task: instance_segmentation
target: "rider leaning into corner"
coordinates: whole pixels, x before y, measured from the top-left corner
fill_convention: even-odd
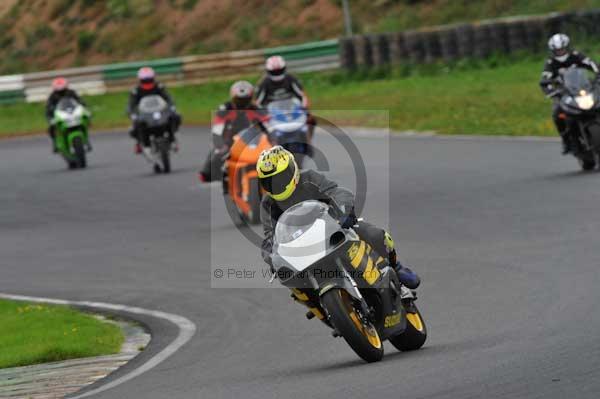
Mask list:
[[[175,104],[164,86],[160,83],[156,81],[155,72],[151,67],[141,67],[137,73],[138,85],[130,91],[127,113],[132,121],[132,126],[129,132],[130,136],[136,140],[134,151],[137,155],[142,152],[142,144],[145,148],[150,146],[149,137],[140,127],[137,122],[137,107],[143,97],[150,95],[158,95],[165,100],[173,112],[170,120],[168,129],[169,137],[175,151],[179,150],[175,135],[181,123],[181,117],[176,111]]]
[[[85,107],[85,103],[76,92],[69,87],[69,83],[67,79],[63,77],[56,77],[52,83],[52,91],[46,102],[46,110],[45,114],[48,122],[48,133],[52,141],[53,150],[54,154],[58,151],[55,139],[56,127],[52,122],[52,121],[56,107],[61,99],[66,98],[72,98]],[[85,143],[87,151],[91,151],[92,147],[89,138],[87,143]]]
[[[286,72],[286,63],[283,57],[279,56],[271,56],[266,60],[265,67],[265,75],[262,80],[258,83],[256,97],[256,105],[262,108],[266,108],[268,104],[274,101],[296,97],[302,102],[302,106],[308,111],[309,105],[309,99],[305,92],[301,83],[295,76]],[[309,141],[311,140],[316,124],[314,116],[309,113],[307,123],[309,127],[308,134]]]
[[[574,66],[587,69],[598,75],[600,70],[597,64],[583,53],[570,49],[570,40],[568,36],[561,33],[553,35],[549,40],[548,45],[551,54],[545,64],[540,83],[541,88],[546,95],[551,95],[554,102],[552,115],[555,126],[562,139],[563,149],[563,154],[567,154],[572,151],[572,147],[570,139],[568,121],[562,118],[559,104],[560,98],[560,94],[556,89],[556,84],[559,83],[561,76],[567,68]]]
[[[230,87],[230,101],[220,105],[218,111],[214,114],[212,124],[212,131],[213,145],[210,151],[202,169],[199,173],[199,178],[201,182],[208,182],[220,179],[223,163],[223,157],[226,155],[233,143],[234,136],[243,130],[256,123],[266,133],[266,129],[263,124],[268,118],[267,114],[252,103],[254,91],[253,85],[246,81],[237,81]]]
[[[266,263],[272,267],[271,259],[273,243],[273,235],[277,221],[284,211],[296,204],[308,200],[317,200],[328,204],[333,212],[332,216],[339,220],[343,228],[354,228],[357,234],[379,254],[383,256],[387,255],[389,262],[395,269],[402,284],[411,289],[416,289],[420,283],[420,279],[416,273],[405,267],[398,261],[394,243],[390,235],[384,230],[366,222],[357,220],[354,209],[354,195],[348,190],[340,187],[335,183],[316,171],[310,170],[299,171],[292,153],[279,146],[275,146],[261,154],[256,167],[261,186],[267,194],[263,199],[261,205],[261,219],[264,231],[264,240],[262,246],[262,256]]]

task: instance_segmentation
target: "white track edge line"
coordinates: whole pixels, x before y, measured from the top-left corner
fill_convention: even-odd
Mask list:
[[[177,351],[193,337],[196,331],[196,325],[190,320],[182,316],[160,311],[149,310],[137,307],[131,307],[123,305],[99,302],[81,301],[73,301],[67,300],[0,293],[0,298],[19,301],[24,301],[62,305],[81,306],[99,309],[124,312],[148,316],[166,320],[176,325],[179,330],[178,336],[168,345],[162,350],[140,366],[127,374],[97,388],[82,394],[70,397],[72,399],[79,399],[88,397],[113,388],[131,380],[150,370],[167,359]]]

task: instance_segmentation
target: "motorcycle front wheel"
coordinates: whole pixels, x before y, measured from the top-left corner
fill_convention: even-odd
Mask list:
[[[249,196],[248,200],[250,207],[250,213],[248,216],[249,222],[252,224],[260,224],[260,211],[261,199],[260,186],[258,181],[259,180],[255,178],[250,180],[249,185],[250,183]]]
[[[579,163],[582,170],[585,171],[589,171],[593,170],[596,166],[596,161],[593,153],[588,153],[590,154],[581,155],[577,157]]]
[[[171,169],[170,158],[170,152],[169,143],[165,141],[165,142],[161,143],[160,150],[161,164],[162,162],[162,169],[163,173],[170,173]]]
[[[359,357],[369,363],[379,361],[383,358],[384,351],[382,343],[378,333],[373,325],[368,321],[362,319],[354,305],[351,297],[345,290],[339,289],[332,289],[321,296],[321,302],[326,311],[329,316],[329,320],[338,332]]]
[[[80,137],[75,137],[72,142],[73,150],[75,158],[75,163],[77,167],[81,168],[85,168],[87,165],[86,154],[82,138]]]

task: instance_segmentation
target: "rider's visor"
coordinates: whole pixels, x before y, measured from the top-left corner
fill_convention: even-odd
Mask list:
[[[284,192],[295,177],[296,168],[294,162],[290,162],[287,168],[283,171],[277,174],[259,179],[262,188],[269,193],[273,195],[277,195]]]
[[[554,55],[557,56],[563,56],[567,54],[568,53],[568,49],[566,48],[563,48],[559,49],[553,50]]]
[[[269,71],[269,75],[274,76],[281,76],[285,74],[285,68],[279,68],[281,69],[276,69]]]
[[[140,84],[143,89],[146,90],[150,90],[154,88],[155,84],[155,80],[152,78],[148,79],[144,79],[140,80]]]

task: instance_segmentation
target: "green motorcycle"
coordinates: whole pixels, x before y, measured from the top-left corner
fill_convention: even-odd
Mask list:
[[[88,127],[90,123],[91,113],[81,104],[73,98],[65,97],[59,101],[55,109],[53,118],[51,123],[55,125],[55,144],[59,154],[64,158],[67,164],[70,169],[83,168],[87,167],[86,152],[86,147],[89,148]]]

